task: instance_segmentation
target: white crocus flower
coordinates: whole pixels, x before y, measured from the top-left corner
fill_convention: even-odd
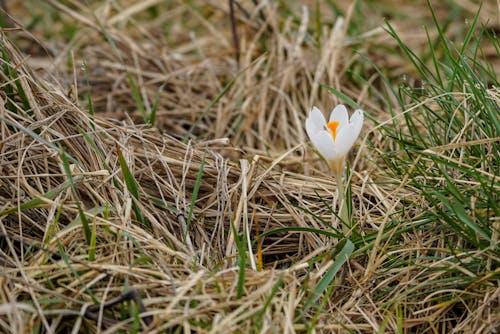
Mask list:
[[[360,133],[363,123],[363,111],[359,109],[354,112],[350,119],[346,107],[340,103],[332,111],[330,115],[329,122],[327,122],[323,114],[317,107],[313,107],[306,121],[306,130],[314,146],[319,152],[328,162],[332,170],[336,176],[340,176],[346,155],[353,145]]]

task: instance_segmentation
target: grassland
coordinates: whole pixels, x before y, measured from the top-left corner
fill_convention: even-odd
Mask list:
[[[469,0],[431,1],[234,1],[29,0],[2,2],[0,113],[0,333],[495,333],[500,331],[499,163],[500,159],[499,11],[498,3],[486,0],[481,6]],[[348,159],[347,196],[353,223],[348,226],[339,224],[336,181],[308,140],[303,121],[314,104],[327,113],[338,103],[365,110],[365,127]]]

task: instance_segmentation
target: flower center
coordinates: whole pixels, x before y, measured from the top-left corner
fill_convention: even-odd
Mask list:
[[[332,134],[334,141],[336,140],[337,130],[337,126],[338,128],[339,122],[337,121],[332,121],[327,123],[327,126],[330,130]]]

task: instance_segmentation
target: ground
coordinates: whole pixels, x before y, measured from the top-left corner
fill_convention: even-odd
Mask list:
[[[495,333],[500,331],[499,166],[500,138],[499,99],[499,6],[491,0],[480,4],[470,1],[236,1],[29,0],[1,1],[0,170],[0,332],[12,333],[120,332],[176,333]],[[335,178],[308,138],[304,122],[314,105],[326,115],[339,103],[346,105],[350,114],[361,108],[365,116],[362,132],[348,155],[344,179]],[[349,218],[340,222],[341,205],[347,205]]]

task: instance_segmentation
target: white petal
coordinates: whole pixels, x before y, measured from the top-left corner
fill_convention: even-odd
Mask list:
[[[337,155],[333,138],[330,132],[326,131],[321,131],[317,133],[311,139],[313,144],[322,156],[327,160],[331,160],[336,159]]]
[[[339,155],[346,155],[351,148],[358,137],[360,133],[363,123],[364,118],[362,110],[356,110],[352,116],[349,125],[338,132],[335,143],[336,145],[336,150]]]
[[[359,109],[357,109],[353,114],[350,119],[349,123],[352,124],[358,124],[358,125],[360,128],[361,129],[364,119],[363,110]]]
[[[323,129],[326,124],[326,122],[325,118],[323,114],[318,108],[314,106],[310,112],[308,119],[311,119],[312,123],[319,129]]]
[[[332,111],[330,115],[329,121],[338,121],[339,123],[339,127],[338,125],[337,131],[344,126],[347,126],[349,122],[348,114],[347,109],[344,105],[340,104],[339,103]]]
[[[363,110],[357,109],[351,117],[350,121],[350,125],[351,123],[353,127],[353,135],[354,135],[356,139],[359,135],[363,126],[364,118]]]
[[[342,131],[337,134],[336,140],[335,142],[336,146],[336,150],[340,156],[345,156],[351,148],[353,145],[357,137],[352,134],[354,134],[353,129],[353,125],[351,124],[346,127],[343,128]]]
[[[322,129],[318,129],[311,118],[307,118],[306,121],[306,131],[308,135],[311,140],[314,138],[315,134],[317,134]]]

